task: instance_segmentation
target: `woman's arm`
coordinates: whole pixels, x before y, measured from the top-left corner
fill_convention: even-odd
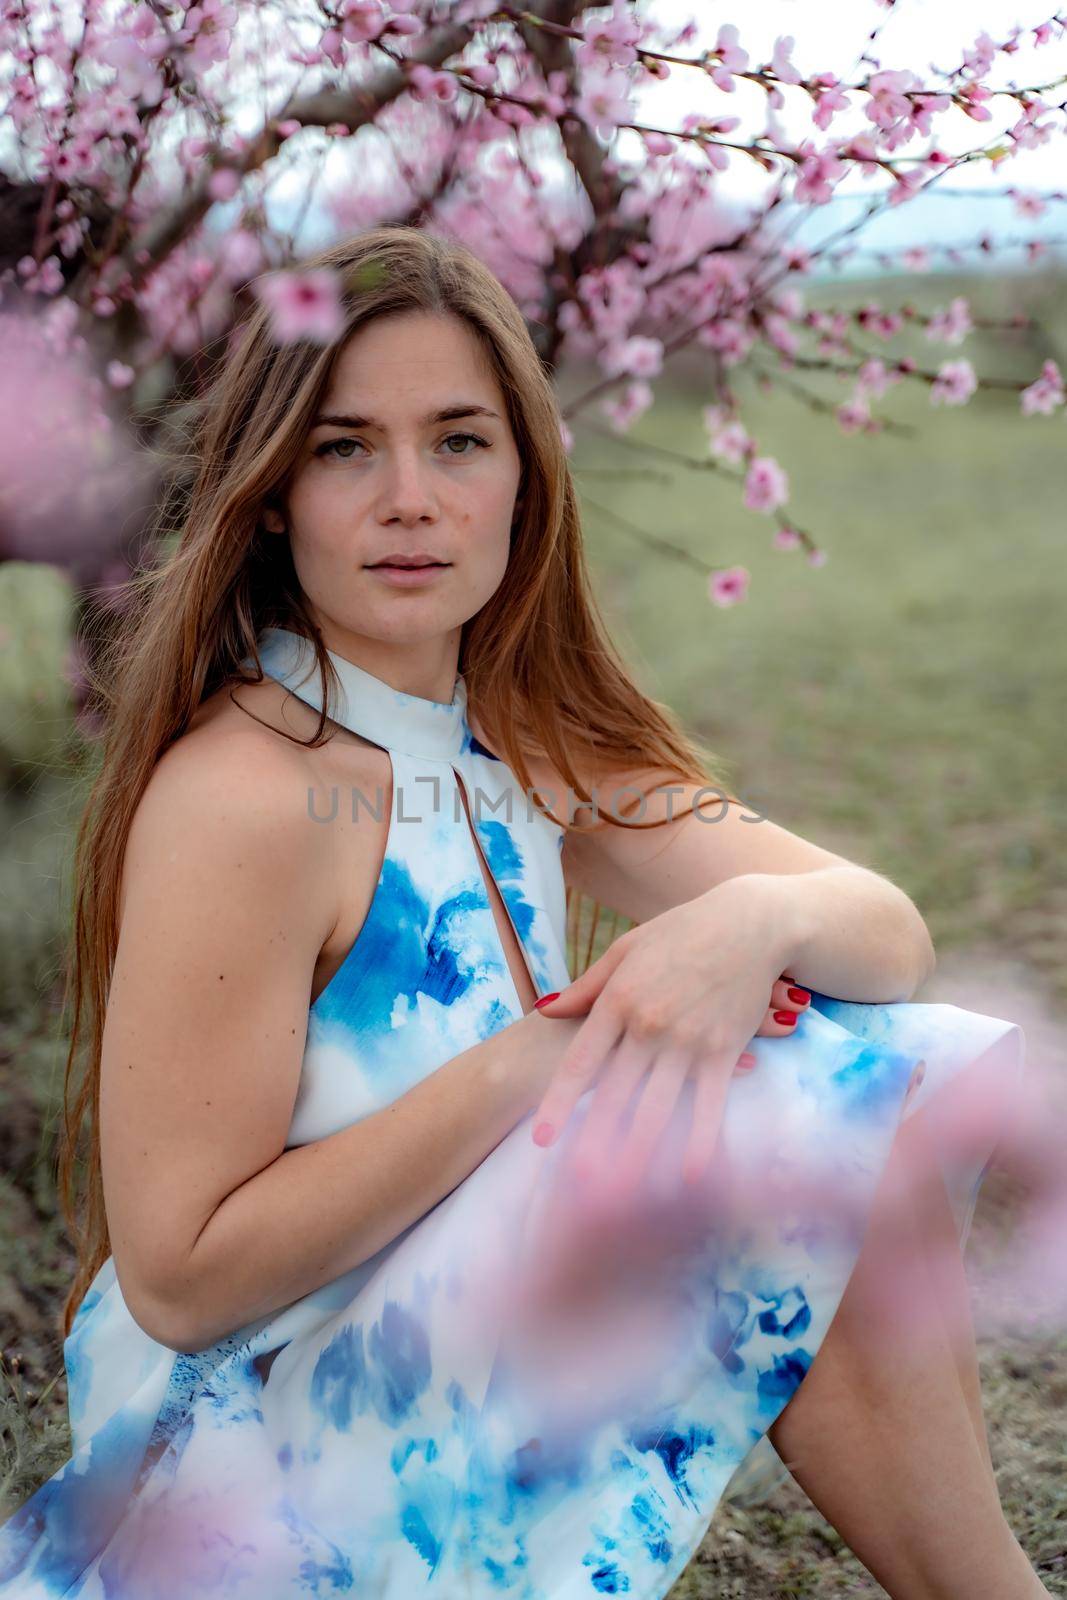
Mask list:
[[[214,744],[209,756],[182,740],[164,755],[137,810],[126,854],[122,922],[103,1041],[100,1123],[106,1207],[117,1275],[132,1315],[151,1336],[176,1350],[202,1350],[230,1331],[294,1301],[369,1258],[459,1184],[536,1103],[555,1062],[579,1024],[531,1014],[447,1062],[388,1107],[329,1137],[285,1151],[305,1043],[313,970],[337,909],[330,830],[307,819],[307,769],[298,753],[268,745],[254,732]]]
[[[771,921],[779,933],[782,967],[799,984],[839,999],[875,1003],[907,1002],[935,970],[936,956],[926,923],[910,898],[888,879],[864,867],[848,864],[791,874],[746,874],[738,881],[768,897]]]
[[[459,1185],[535,1105],[577,1023],[543,1018],[535,1011],[443,1064],[388,1106],[326,1138],[286,1150],[219,1202],[169,1283],[166,1303],[161,1307],[164,1342],[184,1351],[206,1348],[234,1328],[291,1303],[374,1255]]]
[[[629,830],[602,822],[569,829],[561,858],[567,882],[639,924],[650,923],[657,915],[746,878],[745,895],[758,887],[768,901],[768,933],[785,971],[798,983],[841,999],[882,1003],[908,999],[933,971],[936,958],[925,920],[907,894],[884,875],[806,840],[757,811],[714,800],[715,792],[676,782],[648,770],[605,779],[599,785],[601,811],[621,810],[634,795],[624,784],[653,789],[637,819],[647,822],[666,816],[676,819],[652,830]]]

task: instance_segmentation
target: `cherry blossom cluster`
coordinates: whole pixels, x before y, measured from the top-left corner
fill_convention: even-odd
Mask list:
[[[196,0],[88,0],[68,13],[43,0],[2,0],[0,53],[9,183],[22,187],[31,224],[0,284],[9,314],[62,303],[65,318],[28,317],[94,352],[106,385],[133,406],[210,352],[224,352],[242,300],[265,300],[278,341],[333,341],[344,327],[343,287],[327,272],[301,269],[300,222],[310,216],[336,234],[409,218],[464,240],[507,285],[554,369],[580,364],[598,376],[561,414],[564,441],[572,444],[574,419],[595,406],[611,431],[625,436],[654,402],[655,386],[683,349],[706,360],[708,465],[735,484],[744,509],[774,519],[774,547],[800,550],[817,566],[827,555],[788,513],[789,474],[758,442],[738,410],[730,371],[757,362],[772,374],[828,369],[852,384],[833,412],[842,433],[879,431],[877,404],[894,384],[924,384],[932,406],[966,404],[983,383],[965,354],[925,363],[872,350],[923,320],[913,309],[812,312],[800,286],[823,261],[835,262],[834,243],[804,248],[771,228],[777,206],[824,207],[854,175],[881,184],[867,216],[914,201],[959,166],[981,161],[991,170],[1064,136],[1064,15],[965,42],[956,65],[927,75],[876,61],[877,24],[852,74],[807,71],[794,36],[778,37],[767,61],[751,56],[738,24],[722,23],[709,45],[693,20],[672,27],[654,0],[565,0]],[[1064,384],[1053,359],[1017,386],[1021,416],[1064,414]],[[766,203],[741,216],[723,198],[720,177],[739,161],[753,163],[773,182]],[[975,326],[967,299],[958,297],[923,323],[929,345],[960,346]],[[638,111],[641,88],[669,78],[676,87],[670,126],[653,125]],[[1023,43],[1049,56],[1046,84],[999,82]],[[727,605],[745,595],[748,571],[736,565],[707,572],[709,599]],[[1020,220],[1035,219],[1063,198],[1009,186]],[[762,97],[766,124],[754,135],[727,108],[742,95]],[[812,132],[787,138],[778,112],[805,104]],[[930,259],[918,248],[901,264],[917,271]],[[974,129],[968,149],[950,153],[962,130]]]

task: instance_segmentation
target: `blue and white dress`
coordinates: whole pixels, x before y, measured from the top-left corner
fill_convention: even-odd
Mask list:
[[[567,1157],[592,1093],[586,1093],[554,1147],[536,1147],[525,1117],[455,1190],[355,1270],[198,1353],[179,1354],[149,1338],[128,1313],[111,1258],[98,1271],[64,1345],[74,1454],[0,1529],[0,1597],[24,1600],[269,1600],[350,1594],[364,1600],[407,1600],[426,1589],[450,1600],[576,1600],[613,1593],[648,1600],[666,1595],[699,1546],[724,1489],[792,1396],[816,1356],[852,1272],[877,1185],[900,1121],[931,1102],[943,1107],[990,1069],[1009,1096],[1023,1069],[1024,1041],[1018,1025],[946,1004],[858,1004],[816,994],[790,1038],[752,1038],[756,1068],[730,1080],[706,1214],[684,1213],[685,1247],[633,1266],[633,1287],[600,1316],[568,1289],[537,1304],[537,1262],[582,1236],[581,1200],[569,1182]],[[538,993],[568,986],[560,827],[524,798],[515,776],[470,734],[462,676],[450,704],[406,694],[333,654],[344,693],[330,715],[390,753],[393,785],[387,847],[363,930],[311,1009],[288,1147],[319,1139],[384,1107],[451,1058],[523,1015],[486,891],[480,856],[497,884]],[[318,709],[319,681],[311,647],[291,630],[267,628],[260,638],[263,669]],[[692,1090],[687,1083],[648,1180],[648,1212],[669,1220]],[[954,1158],[946,1145],[941,1168],[963,1240],[993,1147]]]

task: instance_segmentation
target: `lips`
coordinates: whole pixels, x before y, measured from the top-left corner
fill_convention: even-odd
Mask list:
[[[395,557],[390,557],[377,562],[368,564],[373,567],[390,566],[405,569],[416,569],[431,566],[447,566],[451,563],[428,559],[418,559]]]

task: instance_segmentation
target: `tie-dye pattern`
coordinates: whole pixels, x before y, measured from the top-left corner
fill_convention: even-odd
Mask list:
[[[672,1285],[660,1354],[621,1401],[609,1391],[595,1350],[562,1401],[522,1376],[522,1318],[508,1314],[565,1188],[566,1159],[591,1097],[584,1096],[559,1142],[546,1151],[533,1144],[526,1118],[441,1202],[355,1270],[200,1353],[177,1353],[153,1341],[129,1316],[110,1258],[94,1279],[65,1344],[73,1456],[0,1530],[0,1597],[100,1600],[269,1600],[347,1594],[366,1600],[401,1600],[427,1589],[451,1600],[566,1600],[619,1593],[638,1600],[664,1596],[699,1546],[723,1490],[805,1378],[833,1317],[862,1243],[863,1223],[899,1123],[950,1085],[966,1094],[969,1071],[992,1065],[1009,1094],[1023,1069],[1023,1037],[1018,1025],[944,1004],[862,1005],[815,993],[792,1038],[751,1040],[757,1067],[729,1084],[717,1161],[767,1203],[720,1207]],[[320,1138],[388,1104],[451,1057],[522,1015],[456,783],[464,782],[481,853],[495,879],[539,993],[567,985],[560,829],[520,797],[516,778],[470,734],[461,677],[450,705],[403,694],[335,655],[344,693],[330,714],[389,751],[395,784],[385,856],[363,931],[311,1009],[288,1147]],[[259,643],[264,669],[319,706],[312,656],[294,633],[267,628]],[[962,1239],[992,1149],[942,1167]],[[693,1102],[688,1083],[658,1152],[648,1196],[670,1194]],[[835,1215],[803,1207],[788,1182],[798,1170],[849,1198]],[[926,1077],[905,1106],[905,1092],[919,1060]]]

